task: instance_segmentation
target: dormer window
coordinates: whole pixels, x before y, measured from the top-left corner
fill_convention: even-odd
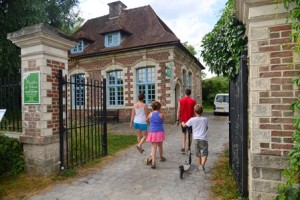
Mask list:
[[[112,32],[114,33],[109,33],[105,34],[105,47],[112,47],[119,46],[121,41],[121,36],[120,32]]]
[[[73,48],[71,49],[71,53],[79,53],[83,52],[84,48],[84,41],[82,40],[80,40],[78,44]]]

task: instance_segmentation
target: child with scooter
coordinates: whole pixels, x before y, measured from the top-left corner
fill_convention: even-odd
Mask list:
[[[195,104],[194,111],[196,116],[189,119],[186,123],[182,122],[182,127],[191,126],[193,131],[193,139],[195,146],[195,152],[198,159],[199,166],[199,170],[203,170],[204,173],[206,173],[205,168],[205,164],[207,160],[208,152],[208,142],[207,138],[208,122],[208,118],[202,116],[203,111],[203,107],[201,105],[197,104],[196,106]]]

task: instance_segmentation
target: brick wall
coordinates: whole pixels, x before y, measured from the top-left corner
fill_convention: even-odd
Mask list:
[[[277,4],[263,5],[259,4],[253,6],[249,10],[249,18],[247,22],[248,31],[249,61],[249,82],[248,86],[249,92],[249,136],[250,140],[249,157],[249,195],[250,199],[266,200],[275,198],[279,185],[284,179],[282,170],[287,167],[287,155],[293,144],[292,140],[293,128],[293,114],[290,108],[291,102],[297,98],[299,94],[299,90],[292,85],[292,78],[299,75],[300,70],[298,61],[294,59],[294,55],[291,48],[293,44],[289,36],[291,29],[286,23],[284,6]],[[279,16],[278,12],[283,12]]]
[[[202,96],[200,70],[196,65],[192,58],[178,48],[170,47],[166,47],[164,48],[155,48],[109,55],[84,59],[70,63],[70,73],[74,73],[78,69],[84,70],[88,75],[90,77],[98,77],[94,74],[101,72],[101,77],[106,78],[107,72],[114,70],[122,70],[124,82],[124,106],[120,107],[108,107],[108,109],[118,109],[120,110],[119,114],[120,122],[129,123],[131,112],[131,106],[137,101],[136,86],[136,69],[145,66],[155,66],[156,72],[156,99],[161,101],[163,108],[168,112],[167,123],[173,123],[175,120],[175,85],[178,80],[182,78],[182,69],[186,69],[187,71],[192,73],[193,89],[192,93],[199,103],[202,101]],[[173,77],[167,77],[166,74],[168,63],[173,63]]]
[[[259,129],[269,131],[269,140],[259,142],[259,146],[260,154],[267,155],[275,155],[277,156],[286,155],[292,146],[292,141],[291,139],[293,131],[292,123],[293,119],[292,111],[290,109],[291,102],[296,99],[297,92],[293,89],[292,82],[292,78],[299,74],[299,68],[291,62],[293,53],[291,49],[292,45],[292,41],[289,37],[290,29],[289,25],[280,25],[276,26],[271,26],[264,30],[268,31],[269,36],[268,38],[257,41],[258,45],[258,52],[266,55],[269,59],[269,64],[263,65],[258,65],[258,79],[266,79],[269,83],[268,91],[263,90],[258,92],[258,105],[267,105],[269,110],[269,116],[263,117],[259,117]]]

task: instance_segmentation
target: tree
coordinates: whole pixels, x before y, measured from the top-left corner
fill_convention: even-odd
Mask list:
[[[55,27],[67,33],[72,30],[76,22],[80,21],[79,14],[79,10],[76,8],[80,0],[0,0],[0,25],[1,29],[0,34],[0,77],[12,77],[14,78],[19,77],[20,73],[20,49],[10,42],[7,38],[7,33],[13,32],[18,30],[24,27],[40,23],[45,23]]]
[[[215,95],[219,93],[228,93],[229,91],[229,79],[226,77],[214,77],[212,78],[203,80],[202,87],[202,92],[203,100],[206,105],[213,105]]]
[[[197,52],[193,46],[189,44],[187,43],[189,42],[184,42],[183,44],[190,53],[194,56],[198,53]]]
[[[189,42],[184,42],[183,44],[190,53],[191,53],[194,57],[197,53],[196,49],[191,45],[187,43]],[[203,71],[201,71],[201,75],[202,81],[205,77],[206,79],[207,74]]]
[[[218,75],[222,75],[230,78],[235,76],[239,70],[239,61],[241,53],[246,47],[247,43],[247,38],[245,34],[245,26],[237,19],[235,15],[234,4],[234,0],[229,0],[226,5],[226,7],[217,23],[214,27],[212,31],[205,35],[202,40],[202,47],[201,56],[203,57],[203,61],[209,66],[210,71]]]

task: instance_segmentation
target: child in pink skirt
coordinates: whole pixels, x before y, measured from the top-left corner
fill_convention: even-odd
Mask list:
[[[150,122],[150,126],[146,141],[151,142],[151,147],[152,163],[151,168],[154,169],[156,168],[156,154],[157,146],[158,146],[160,157],[160,161],[162,162],[166,160],[166,159],[163,155],[163,142],[165,139],[165,135],[164,128],[163,124],[165,116],[160,110],[161,108],[161,104],[157,101],[151,102],[151,106],[153,110],[147,117],[147,121]]]

